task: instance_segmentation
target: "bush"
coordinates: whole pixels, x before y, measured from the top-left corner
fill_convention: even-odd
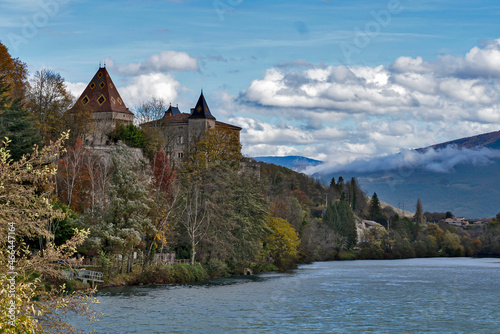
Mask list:
[[[215,259],[211,259],[205,266],[207,272],[209,277],[212,278],[228,277],[231,276],[231,272],[226,262],[219,260]]]
[[[172,266],[168,265],[155,265],[142,272],[133,283],[137,284],[141,283],[146,284],[158,284],[179,283],[183,283],[203,281],[208,278],[207,271],[199,264],[192,265],[186,264],[177,264]]]

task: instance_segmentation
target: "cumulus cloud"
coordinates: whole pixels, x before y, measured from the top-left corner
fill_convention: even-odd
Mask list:
[[[500,39],[485,42],[475,47],[461,57],[441,56],[435,61],[426,61],[421,57],[398,57],[390,65],[368,66],[328,66],[321,64],[315,66],[302,60],[280,64],[268,69],[262,78],[254,80],[240,94],[237,100],[240,105],[254,108],[253,114],[258,114],[268,125],[261,131],[251,123],[245,123],[251,130],[241,139],[248,140],[247,144],[254,145],[278,138],[290,139],[289,145],[306,152],[303,141],[310,140],[315,146],[308,151],[314,157],[324,156],[333,165],[395,154],[403,148],[412,149],[455,139],[498,130],[500,126]],[[296,125],[292,130],[279,127],[273,118]],[[276,145],[285,145],[277,140]]]
[[[151,56],[144,62],[126,64],[117,64],[111,59],[106,59],[106,64],[108,69],[122,75],[137,75],[162,72],[179,71],[199,71],[198,60],[185,52],[172,51],[168,51],[163,51],[158,54],[155,54]]]
[[[372,115],[389,115],[410,113],[415,117],[426,120],[434,118],[450,120],[463,120],[479,116],[475,111],[489,106],[489,111],[498,109],[490,107],[500,105],[500,39],[483,43],[482,47],[474,47],[462,58],[448,56],[442,57],[433,62],[426,62],[421,58],[400,57],[388,66],[323,66],[301,70],[295,70],[280,66],[268,69],[263,78],[253,81],[241,95],[243,101],[269,107],[315,109],[326,109],[331,113],[341,113]],[[493,118],[488,114],[487,119]]]
[[[69,82],[65,82],[66,87],[67,89],[75,98],[79,98],[80,96],[87,86],[87,84],[82,82],[74,83]]]
[[[171,74],[153,73],[136,76],[124,87],[118,88],[119,92],[128,107],[134,107],[147,100],[154,97],[163,99],[168,102],[177,100],[178,92],[181,88],[180,84]]]

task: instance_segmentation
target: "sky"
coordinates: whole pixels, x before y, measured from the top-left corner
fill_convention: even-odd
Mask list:
[[[202,89],[212,112],[218,120],[241,126],[243,151],[246,156],[274,156],[299,155],[328,162],[332,167],[387,156],[406,150],[423,147],[463,137],[500,130],[500,3],[496,1],[460,1],[390,0],[386,1],[326,0],[281,1],[241,0],[107,0],[0,0],[0,41],[8,47],[11,54],[27,63],[30,75],[46,67],[61,74],[73,94],[78,97],[97,71],[100,62],[104,62],[124,101],[132,111],[141,103],[153,97],[162,98],[187,112],[194,106]]]

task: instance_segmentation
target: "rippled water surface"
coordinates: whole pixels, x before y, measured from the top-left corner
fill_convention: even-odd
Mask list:
[[[150,286],[102,290],[98,295],[99,303],[94,309],[105,314],[98,323],[91,324],[73,321],[87,331],[94,328],[97,333],[500,333],[500,259],[433,258],[384,261],[373,261],[320,262],[302,266],[290,273],[273,273],[212,281],[204,284]]]

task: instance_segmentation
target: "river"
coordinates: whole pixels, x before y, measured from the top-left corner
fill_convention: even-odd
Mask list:
[[[500,259],[442,258],[423,259],[320,262],[304,265],[289,273],[274,273],[215,280],[201,284],[144,286],[140,287],[104,289],[98,293],[99,304],[94,307],[96,311],[105,313],[99,322],[91,324],[77,321],[71,321],[87,332],[92,328],[98,333],[500,333]]]

